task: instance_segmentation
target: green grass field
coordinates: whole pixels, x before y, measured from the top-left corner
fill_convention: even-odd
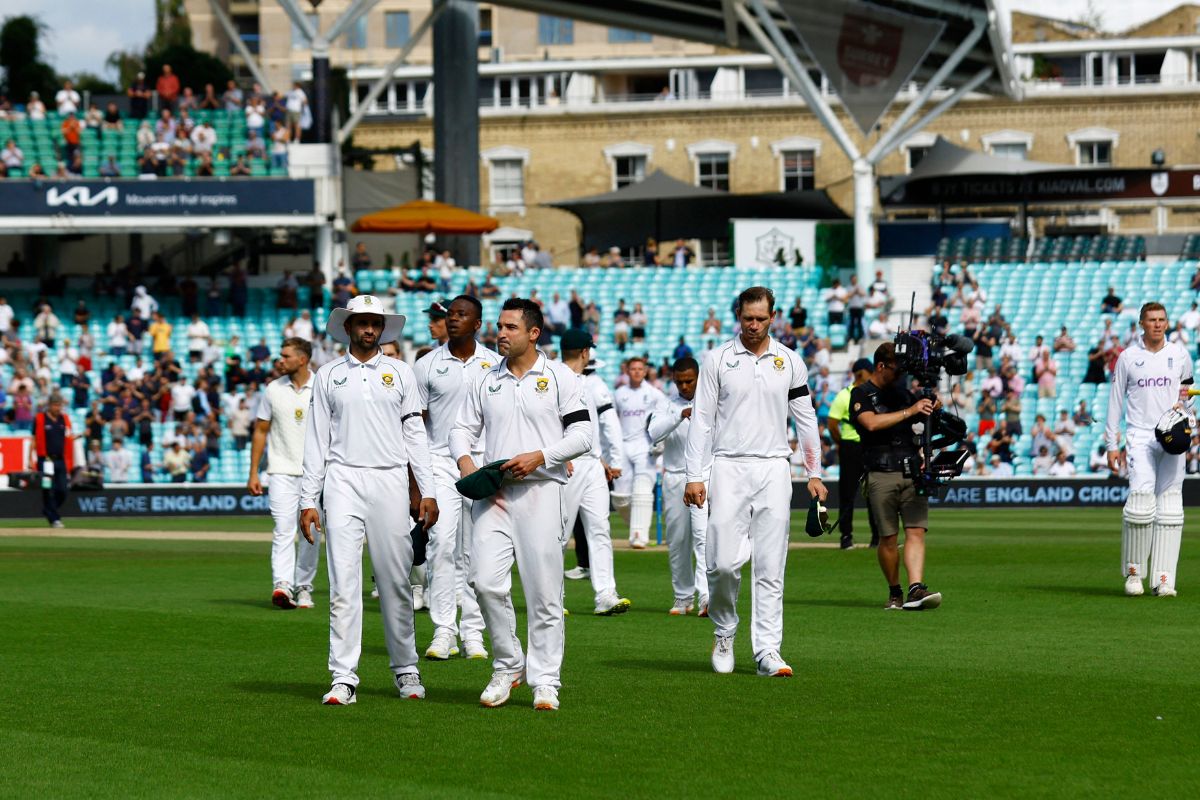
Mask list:
[[[798,673],[794,680],[756,678],[744,613],[735,675],[713,675],[709,666],[712,626],[706,619],[667,617],[671,599],[665,551],[616,553],[617,582],[635,606],[625,617],[592,618],[590,585],[568,581],[567,646],[560,713],[534,713],[525,687],[503,709],[482,709],[476,701],[491,672],[487,662],[424,663],[426,702],[401,701],[391,685],[378,611],[368,599],[359,703],[347,709],[320,706],[327,685],[327,602],[311,612],[271,609],[266,543],[89,539],[0,537],[0,657],[7,688],[0,717],[0,795],[7,797],[696,797],[1009,797],[1194,796],[1200,786],[1194,755],[1200,743],[1199,549],[1185,542],[1178,599],[1126,598],[1120,592],[1118,510],[934,512],[927,580],[946,595],[942,609],[923,613],[884,613],[885,590],[872,551],[802,550],[789,554],[783,653]],[[268,530],[265,519],[138,520],[112,521],[111,526],[131,529]],[[422,649],[432,633],[427,615],[420,614],[417,638]],[[749,601],[748,573],[743,582],[742,607]]]

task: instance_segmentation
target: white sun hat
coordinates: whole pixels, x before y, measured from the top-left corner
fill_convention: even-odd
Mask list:
[[[354,314],[372,314],[380,316],[384,319],[384,327],[378,341],[380,344],[396,341],[400,336],[407,318],[401,314],[386,313],[384,304],[380,298],[372,295],[362,294],[351,299],[345,308],[334,309],[330,314],[326,326],[326,332],[335,341],[346,345],[350,344],[349,337],[345,329],[345,321]]]

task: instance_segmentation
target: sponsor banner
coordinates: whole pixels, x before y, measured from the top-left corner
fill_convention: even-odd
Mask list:
[[[942,500],[930,498],[931,507],[950,509],[990,508],[1085,507],[1121,507],[1128,496],[1128,484],[1125,480],[1109,479],[1097,476],[1067,479],[1031,478],[996,479],[976,478],[960,478],[949,482]],[[1200,506],[1200,479],[1187,478],[1183,484],[1184,506]],[[793,488],[792,509],[808,508],[808,495],[805,483],[794,483]],[[831,501],[831,514],[836,516],[836,501]],[[827,483],[833,492],[835,480]]]
[[[32,437],[24,436],[18,437],[0,437],[0,474],[4,474],[29,470]]]
[[[315,209],[314,181],[305,179],[244,178],[240,179],[203,178],[194,180],[178,179],[87,181],[63,180],[17,180],[0,182],[0,217],[54,215],[93,217],[162,215],[167,216],[262,215],[313,214]]]
[[[946,24],[938,20],[906,14],[892,9],[855,0],[824,0],[819,4],[806,0],[777,0],[779,5],[815,63],[823,72],[845,108],[864,134],[872,130],[901,89],[906,84],[944,30]]]
[[[1134,199],[1175,198],[1200,198],[1200,170],[1157,171],[1149,169],[1065,169],[1024,175],[1007,175],[987,174],[935,176],[904,182],[882,197],[883,205],[960,205],[1015,204],[1045,202],[1080,202]]]
[[[777,258],[782,255],[784,265],[795,265],[797,253],[801,257],[803,266],[816,263],[816,221],[779,219],[767,220],[752,220],[736,219],[731,221],[733,232],[733,263],[745,267],[770,267],[778,264]]]
[[[86,517],[147,515],[154,516],[218,516],[270,514],[269,495],[251,496],[243,485],[223,484],[143,484],[107,487],[100,491],[70,491],[61,509],[62,517],[84,520],[80,523],[86,528]],[[6,490],[0,493],[0,508],[4,508],[3,517],[34,518],[41,516],[42,493],[38,490],[28,491]]]

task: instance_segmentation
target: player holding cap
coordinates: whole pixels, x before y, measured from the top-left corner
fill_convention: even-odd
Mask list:
[[[566,525],[564,530],[568,533],[574,528],[576,518],[581,516],[588,545],[590,576],[595,595],[594,615],[605,616],[624,613],[631,605],[630,601],[619,596],[616,586],[613,562],[609,508],[608,480],[614,471],[608,466],[621,458],[621,440],[619,435],[602,435],[601,417],[612,416],[613,398],[603,380],[594,375],[581,378],[584,397],[591,422],[592,442],[590,450],[572,461],[572,471],[565,490]],[[560,341],[562,360],[575,374],[582,375],[589,361],[594,343],[590,332],[578,329],[564,331]]]
[[[385,637],[396,687],[404,698],[420,699],[426,695],[418,671],[411,589],[407,580],[414,554],[404,501],[407,497],[410,465],[421,493],[419,517],[428,529],[438,518],[435,484],[415,376],[407,363],[382,355],[379,342],[396,340],[406,319],[400,315],[379,313],[383,303],[372,295],[360,295],[330,314],[326,333],[336,341],[348,345],[348,354],[321,367],[316,376],[306,438],[301,503],[301,528],[307,540],[314,541],[313,527],[320,529],[316,502],[322,497],[326,518],[327,559],[330,584],[330,637],[329,664],[333,685],[321,702],[339,706],[356,702],[362,625],[362,546],[365,535],[378,585]]]
[[[1112,474],[1119,475],[1120,423],[1124,415],[1126,423],[1126,459],[1130,492],[1123,509],[1122,562],[1126,595],[1142,596],[1148,558],[1154,594],[1158,596],[1176,596],[1176,572],[1183,524],[1182,483],[1185,467],[1185,457],[1166,452],[1154,434],[1157,422],[1171,407],[1181,407],[1194,378],[1192,359],[1184,345],[1166,340],[1168,321],[1164,306],[1154,301],[1142,306],[1139,319],[1144,333],[1118,356],[1110,396],[1106,428],[1107,461]]]
[[[312,393],[312,374],[308,367],[312,350],[310,341],[299,338],[284,339],[277,363],[283,375],[266,386],[258,406],[252,441],[248,490],[253,496],[262,496],[263,490],[259,475],[259,466],[265,447],[268,455],[269,499],[274,528],[271,562],[274,587],[272,601],[275,606],[285,609],[313,607],[312,589],[319,561],[320,547],[317,541],[297,540],[305,439]]]
[[[703,507],[690,506],[685,502],[684,493],[687,481],[686,446],[698,378],[699,366],[693,357],[684,357],[674,363],[672,373],[675,391],[650,417],[649,434],[654,444],[663,443],[663,465],[662,512],[668,547],[674,603],[669,613],[673,615],[685,615],[693,611],[697,593],[699,597],[699,616],[707,617],[709,603],[705,556],[705,535],[708,524],[707,512]],[[704,465],[705,483],[712,464],[710,460]]]
[[[465,400],[448,444],[464,478],[477,470],[471,451],[481,435],[485,438],[484,462],[504,460],[505,481],[496,494],[473,503],[472,581],[485,619],[495,655],[493,676],[479,699],[484,706],[503,705],[524,677],[534,689],[534,709],[557,710],[564,645],[562,542],[564,535],[562,491],[567,479],[566,463],[585,454],[592,446],[592,430],[580,379],[563,364],[551,361],[535,346],[544,324],[541,309],[529,299],[510,298],[503,304],[497,327],[501,363],[479,375]],[[528,659],[522,654],[511,597],[511,572],[514,559],[524,588],[528,621]]]
[[[687,481],[685,496],[687,504],[701,508],[709,495],[704,483],[710,451],[712,456],[709,522],[705,540],[710,598],[709,612],[716,630],[711,664],[718,674],[734,670],[733,642],[739,621],[736,608],[742,566],[751,559],[753,580],[751,641],[760,676],[792,676],[792,669],[781,657],[784,572],[789,541],[791,482],[788,416],[795,418],[808,476],[808,494],[823,501],[828,493],[820,478],[820,447],[816,417],[809,394],[807,369],[798,354],[769,337],[769,326],[774,313],[774,295],[766,287],[751,287],[740,293],[735,307],[742,331],[739,336],[705,354],[694,401],[686,449]]]
[[[430,660],[444,660],[459,653],[458,640],[460,632],[467,659],[485,659],[488,655],[483,643],[484,622],[474,592],[467,583],[469,564],[470,512],[471,501],[460,495],[454,485],[459,476],[459,470],[449,451],[449,435],[470,387],[477,376],[500,362],[500,355],[476,342],[475,336],[481,325],[482,306],[477,299],[463,295],[454,299],[449,305],[446,321],[448,340],[418,360],[414,366],[421,401],[426,409],[432,465],[436,477],[439,518],[430,533],[427,567],[430,573],[429,611],[436,632],[425,654]],[[461,630],[456,624],[457,611],[456,594],[462,594]]]
[[[646,426],[650,415],[665,399],[665,394],[645,380],[649,368],[644,358],[635,356],[627,361],[629,384],[618,388],[614,396],[624,435],[623,447],[624,459],[618,463],[619,475],[614,481],[612,499],[613,505],[629,523],[631,547],[641,550],[647,546],[649,530],[653,515],[653,497],[657,471],[650,452],[651,446]]]

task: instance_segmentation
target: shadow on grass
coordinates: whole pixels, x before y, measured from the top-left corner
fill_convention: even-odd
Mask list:
[[[1057,594],[1073,594],[1098,597],[1124,598],[1123,591],[1119,588],[1115,589],[1108,587],[1089,585],[1074,586],[1060,585],[1053,586],[1032,586],[1026,587],[1034,591]]]
[[[598,662],[605,666],[632,671],[654,672],[659,673],[665,671],[713,673],[712,666],[703,649],[698,656],[678,659],[660,658],[635,658],[611,659]]]
[[[791,598],[785,600],[785,605],[809,606],[838,608],[869,609],[882,608],[886,597],[879,601],[867,600],[858,600],[831,598],[811,598],[801,599]]]
[[[318,701],[323,693],[328,690],[328,687],[316,682],[289,682],[267,681],[241,681],[233,684],[234,688],[243,693],[258,695],[280,695],[290,697],[298,697],[310,700]]]
[[[269,598],[264,600],[260,599],[240,598],[216,598],[208,601],[209,604],[232,606],[249,607],[279,613],[283,611],[274,607],[271,603]]]
[[[233,684],[234,689],[246,694],[282,696],[301,699],[312,702],[318,702],[324,692],[328,690],[328,685],[320,682],[303,683],[299,682],[246,681]],[[437,704],[468,705],[477,705],[479,700],[479,690],[468,688],[452,688],[433,686],[426,683],[427,695],[425,702]],[[360,685],[357,689],[357,694],[363,698],[391,700],[402,700],[393,686]]]

